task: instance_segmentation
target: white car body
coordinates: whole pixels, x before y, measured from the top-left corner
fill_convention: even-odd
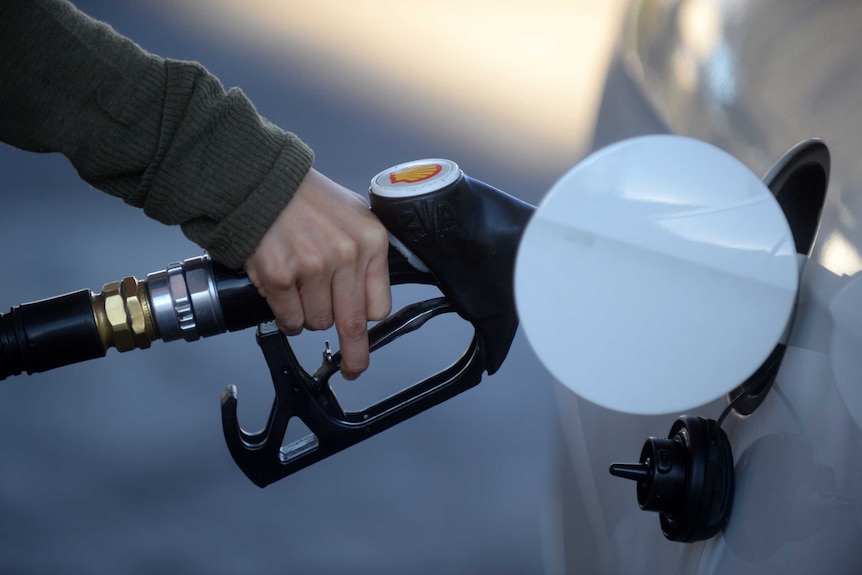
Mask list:
[[[803,264],[797,309],[784,359],[774,385],[757,411],[745,417],[733,414],[724,423],[735,457],[736,493],[728,525],[719,535],[696,543],[671,542],[662,535],[657,514],[640,510],[632,482],[609,476],[608,465],[617,461],[635,461],[647,436],[665,437],[678,413],[644,416],[622,414],[587,402],[560,384],[557,394],[564,440],[560,459],[558,505],[553,510],[548,572],[636,574],[675,573],[722,574],[849,574],[862,572],[862,314],[862,166],[857,157],[862,145],[862,66],[861,5],[854,2],[672,0],[634,2],[609,79],[597,130],[596,147],[630,136],[664,131],[701,139],[726,150],[761,176],[790,147],[812,136],[824,140],[832,155],[831,179],[813,249]],[[716,419],[729,402],[724,398],[689,410],[689,414]],[[637,110],[650,109],[656,121],[645,125]],[[625,91],[641,95],[642,102],[626,100]]]

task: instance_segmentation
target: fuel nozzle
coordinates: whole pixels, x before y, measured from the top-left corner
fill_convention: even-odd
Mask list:
[[[369,195],[372,209],[394,238],[393,243],[405,247],[430,269],[444,294],[453,302],[460,315],[474,325],[481,336],[490,374],[495,373],[505,359],[518,325],[514,296],[514,263],[519,242],[527,222],[534,212],[533,206],[465,174],[454,161],[442,159],[425,159],[400,164],[381,172],[372,180]]]

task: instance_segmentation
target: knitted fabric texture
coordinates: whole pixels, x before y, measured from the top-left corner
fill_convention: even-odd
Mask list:
[[[226,91],[218,80],[198,63],[163,59],[145,51],[104,24],[85,15],[64,0],[2,0],[0,10],[0,140],[25,150],[63,153],[86,182],[137,207],[164,224],[180,226],[187,237],[210,252],[213,258],[233,268],[240,267],[292,196],[313,163],[313,153],[300,139],[265,120],[239,88]]]

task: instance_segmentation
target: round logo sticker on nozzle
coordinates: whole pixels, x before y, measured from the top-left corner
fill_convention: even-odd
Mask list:
[[[455,162],[443,159],[425,159],[403,163],[383,171],[373,178],[371,184],[371,192],[378,196],[388,198],[406,198],[435,192],[448,187],[458,181],[463,173]]]
[[[418,183],[432,178],[442,172],[442,166],[438,163],[423,164],[406,168],[396,171],[390,171],[389,176],[389,180],[391,184],[408,183]]]

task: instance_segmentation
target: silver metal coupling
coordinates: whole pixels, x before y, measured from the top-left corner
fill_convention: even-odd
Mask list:
[[[172,263],[164,270],[151,273],[147,277],[151,311],[163,342],[183,339],[189,342],[226,332],[214,280],[209,256],[204,255],[187,259],[180,263]]]

